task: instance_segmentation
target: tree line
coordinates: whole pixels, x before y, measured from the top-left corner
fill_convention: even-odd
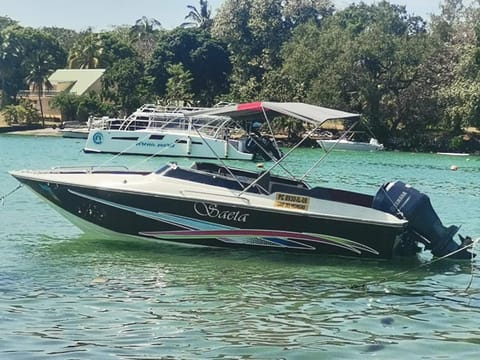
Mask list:
[[[0,109],[14,112],[20,108],[29,109],[28,105],[21,102],[20,91],[30,87],[40,96],[51,87],[47,78],[58,68],[82,69],[105,68],[101,93],[78,96],[63,92],[53,98],[50,105],[59,109],[65,119],[84,119],[90,115],[127,115],[144,103],[176,103],[180,101],[196,106],[211,106],[219,102],[269,101],[300,101],[362,114],[367,127],[388,147],[413,150],[464,150],[478,149],[478,142],[468,129],[480,127],[480,1],[443,0],[440,13],[427,20],[409,12],[407,7],[384,1],[369,5],[362,2],[337,10],[331,0],[225,0],[213,17],[207,0],[200,0],[199,6],[191,5],[187,7],[185,22],[168,31],[154,18],[143,17],[130,26],[117,26],[107,31],[94,32],[91,28],[81,31],[53,27],[33,28],[20,26],[14,19],[0,16]],[[285,120],[276,124],[280,129],[296,135],[300,131]],[[23,114],[35,115],[30,109]]]

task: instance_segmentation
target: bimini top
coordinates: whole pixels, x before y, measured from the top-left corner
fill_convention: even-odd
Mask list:
[[[239,121],[246,121],[261,120],[265,116],[286,115],[304,121],[312,123],[318,126],[328,120],[337,119],[342,119],[355,117],[359,117],[359,114],[350,113],[328,108],[297,102],[252,102],[240,104],[191,112],[190,115],[198,115],[203,114],[228,116]]]

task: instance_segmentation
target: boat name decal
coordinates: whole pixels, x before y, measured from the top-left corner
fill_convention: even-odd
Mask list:
[[[151,142],[141,141],[137,143],[136,142],[136,146],[145,147],[166,147],[171,148],[175,147],[175,144],[173,143],[156,143],[158,144]]]
[[[305,196],[295,195],[283,193],[276,193],[274,205],[276,207],[294,209],[304,210],[308,210],[310,201],[310,198]]]
[[[195,213],[203,217],[213,218],[246,223],[247,219],[250,214],[246,213],[242,213],[239,211],[223,210],[219,209],[217,205],[208,203],[200,202],[194,203],[194,209]]]

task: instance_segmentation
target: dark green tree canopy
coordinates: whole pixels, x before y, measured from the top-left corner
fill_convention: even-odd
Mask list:
[[[156,49],[152,57],[152,61],[148,65],[148,75],[155,79],[153,84],[155,93],[162,98],[165,94],[166,86],[169,76],[168,71],[168,67],[173,64],[182,64],[184,70],[189,72],[193,76],[192,87],[192,91],[195,95],[195,101],[200,101],[205,105],[212,104],[216,97],[228,90],[228,78],[231,71],[231,66],[227,52],[224,48],[221,43],[212,38],[209,33],[197,28],[176,28],[170,32],[162,35],[159,41]]]

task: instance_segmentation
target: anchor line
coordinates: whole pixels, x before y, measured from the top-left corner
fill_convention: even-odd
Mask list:
[[[9,192],[4,195],[0,196],[0,203],[3,207],[4,206],[5,200],[6,198],[14,193],[18,190],[23,187],[23,184],[19,184],[16,188]]]
[[[380,285],[380,284],[391,280],[395,278],[406,274],[413,271],[433,264],[437,262],[445,259],[457,253],[470,248],[472,249],[471,258],[472,269],[473,271],[474,257],[474,249],[476,244],[480,241],[480,237],[470,243],[455,250],[443,256],[432,260],[420,265],[404,271],[394,274],[391,276],[380,279],[370,282],[365,282],[349,286],[350,289],[358,289],[362,288],[365,289],[369,285]],[[469,282],[466,287],[465,292],[470,288],[473,281],[474,274],[472,270],[471,278]]]

